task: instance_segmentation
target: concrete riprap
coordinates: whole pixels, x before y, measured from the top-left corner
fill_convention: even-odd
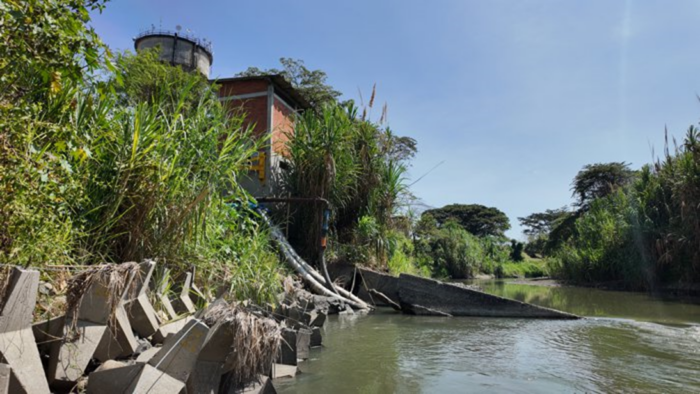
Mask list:
[[[233,341],[235,333],[230,322],[220,321],[211,328],[204,344],[198,356],[195,367],[187,382],[187,388],[189,393],[216,393],[220,385],[225,363],[228,357],[233,352]]]
[[[49,387],[42,366],[39,353],[32,329],[32,318],[37,296],[37,291],[39,283],[39,272],[37,271],[14,268],[9,279],[9,283],[0,315],[0,360],[10,367],[8,389],[9,393],[36,393],[40,394],[49,392]]]
[[[192,280],[192,274],[188,272],[186,276],[178,297],[172,301],[172,306],[175,312],[179,314],[193,314],[196,310],[192,301],[190,297],[191,286]]]
[[[9,387],[11,375],[11,368],[8,364],[4,364],[0,363],[0,394],[9,394]]]

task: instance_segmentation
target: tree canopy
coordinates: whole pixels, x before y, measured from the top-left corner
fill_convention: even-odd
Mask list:
[[[519,217],[518,220],[525,229],[523,231],[524,234],[530,237],[537,237],[548,234],[570,214],[566,206],[558,209],[548,209],[544,212],[534,213],[525,217]]]
[[[496,208],[475,204],[452,204],[436,209],[427,210],[422,214],[433,216],[440,226],[449,221],[454,221],[467,231],[476,236],[504,236],[505,231],[509,229],[510,225],[508,217],[503,212]]]
[[[577,206],[585,211],[593,200],[609,195],[618,188],[626,185],[633,179],[634,173],[629,167],[629,164],[624,162],[612,162],[608,163],[599,163],[586,165],[576,176],[573,181],[572,186],[573,196],[577,198]]]
[[[280,58],[281,69],[273,68],[264,70],[256,67],[251,67],[237,74],[239,76],[255,76],[275,74],[281,75],[290,82],[295,89],[316,109],[320,108],[323,104],[336,101],[342,94],[327,83],[327,73],[321,70],[309,70],[305,65],[303,60],[288,58]]]

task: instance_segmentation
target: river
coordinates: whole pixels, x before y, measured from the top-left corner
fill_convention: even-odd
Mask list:
[[[657,299],[644,294],[576,288],[516,284],[500,281],[486,281],[479,284],[488,292],[582,315],[588,318],[574,321],[409,316],[382,309],[370,315],[349,318],[333,316],[326,322],[323,348],[312,349],[311,358],[299,365],[301,373],[295,378],[275,382],[278,393],[447,393],[480,392],[525,393],[602,392],[700,392],[700,305],[687,302]]]

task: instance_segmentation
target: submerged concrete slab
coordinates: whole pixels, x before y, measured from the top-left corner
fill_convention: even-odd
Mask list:
[[[399,291],[399,278],[388,274],[357,267],[357,274],[359,277],[357,295],[360,299],[370,304],[380,306],[392,306],[392,304],[385,301],[384,297],[378,297],[369,290],[374,290],[381,293],[392,302],[395,304],[400,304]]]
[[[444,283],[436,280],[401,274],[399,278],[399,295],[402,307],[407,313],[442,315],[446,314],[456,316],[532,318],[565,319],[578,319],[578,316],[563,312],[496,296],[454,284]]]
[[[36,301],[39,279],[39,271],[14,268],[9,278],[9,283],[5,294],[0,295],[6,297],[0,311],[0,361],[8,365],[10,377],[7,390],[11,393],[48,393],[49,389],[32,329],[32,316]]]

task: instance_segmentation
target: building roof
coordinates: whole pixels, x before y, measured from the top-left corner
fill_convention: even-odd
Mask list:
[[[300,109],[310,109],[311,105],[281,74],[270,74],[269,75],[251,76],[247,76],[224,78],[210,80],[210,82],[218,83],[222,83],[244,81],[264,80],[270,83],[275,87],[275,91],[286,101],[290,104]]]

